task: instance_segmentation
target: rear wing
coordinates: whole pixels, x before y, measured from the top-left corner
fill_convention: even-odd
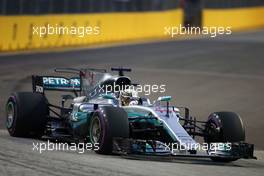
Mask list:
[[[81,90],[81,81],[80,77],[75,77],[69,78],[57,76],[41,76],[33,75],[32,78],[32,84],[33,92],[36,92],[44,94],[45,90],[66,91],[76,92],[80,92]]]
[[[45,90],[65,91],[69,91],[74,92],[77,96],[77,92],[81,92],[82,90],[82,78],[85,77],[86,73],[89,72],[97,72],[106,73],[106,69],[87,68],[83,69],[69,68],[56,68],[54,71],[58,73],[70,74],[74,74],[76,76],[69,78],[68,78],[60,76],[43,76],[33,75],[32,78],[32,84],[33,92],[36,92],[44,94]],[[90,79],[93,79],[93,73],[91,77]]]

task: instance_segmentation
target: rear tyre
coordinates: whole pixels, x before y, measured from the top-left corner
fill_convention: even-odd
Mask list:
[[[46,98],[41,94],[28,92],[16,92],[18,93],[13,93],[9,98],[6,104],[6,126],[8,131],[11,136],[18,137],[39,137],[43,135],[45,129],[47,116],[48,114],[48,107]]]
[[[91,143],[95,146],[95,152],[101,154],[110,154],[112,153],[113,145],[113,137],[128,138],[129,136],[129,127],[127,113],[121,108],[107,106],[99,109],[95,112],[90,120],[89,135]]]
[[[232,143],[237,142],[241,142],[245,141],[245,131],[242,120],[241,119],[239,115],[233,112],[215,112],[210,115],[206,124],[205,131],[206,134],[208,134],[204,139],[206,143],[215,143],[219,142],[224,143],[228,142]],[[238,159],[230,158],[212,157],[211,159],[214,161],[224,162],[228,162],[233,161]]]

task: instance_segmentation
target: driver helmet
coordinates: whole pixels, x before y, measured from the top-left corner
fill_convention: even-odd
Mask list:
[[[124,89],[126,90],[122,90],[120,93],[120,101],[122,106],[137,105],[138,103],[139,98],[138,93],[138,92],[133,89]]]

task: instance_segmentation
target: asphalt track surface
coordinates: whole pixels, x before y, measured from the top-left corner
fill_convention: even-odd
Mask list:
[[[10,92],[31,90],[30,75],[35,74],[45,75],[52,73],[54,67],[92,67],[109,69],[113,66],[122,66],[132,68],[134,72],[128,74],[138,83],[147,84],[166,84],[166,95],[173,95],[173,104],[187,106],[192,110],[191,114],[200,119],[206,119],[211,112],[225,110],[239,112],[244,122],[248,142],[255,144],[258,150],[264,149],[263,134],[264,119],[263,115],[264,85],[264,30],[237,34],[220,38],[209,38],[162,42],[114,47],[70,51],[28,54],[8,55],[0,55],[0,127],[4,128],[4,106]],[[264,153],[260,151],[255,152],[259,160],[240,160],[229,164],[214,163],[206,159],[193,160],[183,159],[151,161],[145,158],[139,160],[125,159],[119,156],[106,156],[98,155],[93,152],[87,151],[83,154],[70,151],[49,151],[41,154],[36,151],[32,151],[32,142],[44,142],[30,139],[16,138],[11,138],[3,128],[0,132],[0,175],[189,175],[263,175],[264,167]],[[53,93],[49,95],[52,102],[60,103],[58,97]],[[161,94],[152,94],[150,98],[155,98]]]

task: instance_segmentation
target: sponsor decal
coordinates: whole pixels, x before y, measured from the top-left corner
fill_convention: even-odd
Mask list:
[[[70,89],[74,88],[79,89],[80,87],[80,79],[78,78],[71,78],[69,79],[61,77],[43,77],[43,84],[45,88],[63,89]]]

